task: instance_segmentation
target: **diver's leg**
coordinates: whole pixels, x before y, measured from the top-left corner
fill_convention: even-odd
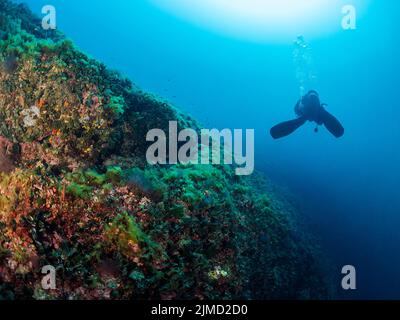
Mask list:
[[[306,119],[303,117],[281,123],[271,128],[270,132],[271,136],[275,139],[278,139],[286,136],[292,133],[306,122]]]
[[[332,115],[324,109],[321,114],[321,121],[322,119],[324,125],[328,130],[331,134],[338,138],[344,135],[344,129],[340,122]]]

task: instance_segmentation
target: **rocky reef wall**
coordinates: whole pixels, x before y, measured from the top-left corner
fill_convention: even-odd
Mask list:
[[[199,129],[199,124],[171,104],[144,92],[128,80],[80,51],[59,32],[41,30],[39,20],[24,6],[0,0],[0,299],[231,299],[322,298],[329,294],[319,262],[316,247],[298,225],[292,207],[267,190],[265,181],[259,177],[237,177],[231,167],[194,165],[149,166],[145,160],[147,130],[154,128],[167,128],[170,120],[178,121],[179,127]],[[57,274],[57,289],[46,291],[41,287],[41,268],[45,265],[55,266]]]

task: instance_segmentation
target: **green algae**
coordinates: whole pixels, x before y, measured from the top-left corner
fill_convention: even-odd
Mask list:
[[[68,193],[80,198],[84,199],[89,198],[93,190],[91,187],[73,182],[69,184],[66,190],[67,192]]]

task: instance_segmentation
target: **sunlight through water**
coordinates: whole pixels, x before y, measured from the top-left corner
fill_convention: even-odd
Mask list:
[[[360,18],[370,0],[167,0],[149,0],[154,4],[176,15],[201,27],[206,28],[224,35],[256,41],[265,42],[284,42],[291,41],[300,34],[306,35],[307,38],[324,36],[333,32],[342,30],[341,21],[344,15],[341,10],[347,5],[353,5],[357,11],[357,17]]]

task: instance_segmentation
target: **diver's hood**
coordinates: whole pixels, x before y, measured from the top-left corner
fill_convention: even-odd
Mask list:
[[[315,96],[319,97],[319,95],[315,90],[311,90],[306,94],[309,95],[317,95]]]
[[[303,98],[302,100],[303,104],[304,104],[308,106],[313,106],[315,107],[320,105],[320,100],[319,95],[316,91],[312,90],[310,90]]]

